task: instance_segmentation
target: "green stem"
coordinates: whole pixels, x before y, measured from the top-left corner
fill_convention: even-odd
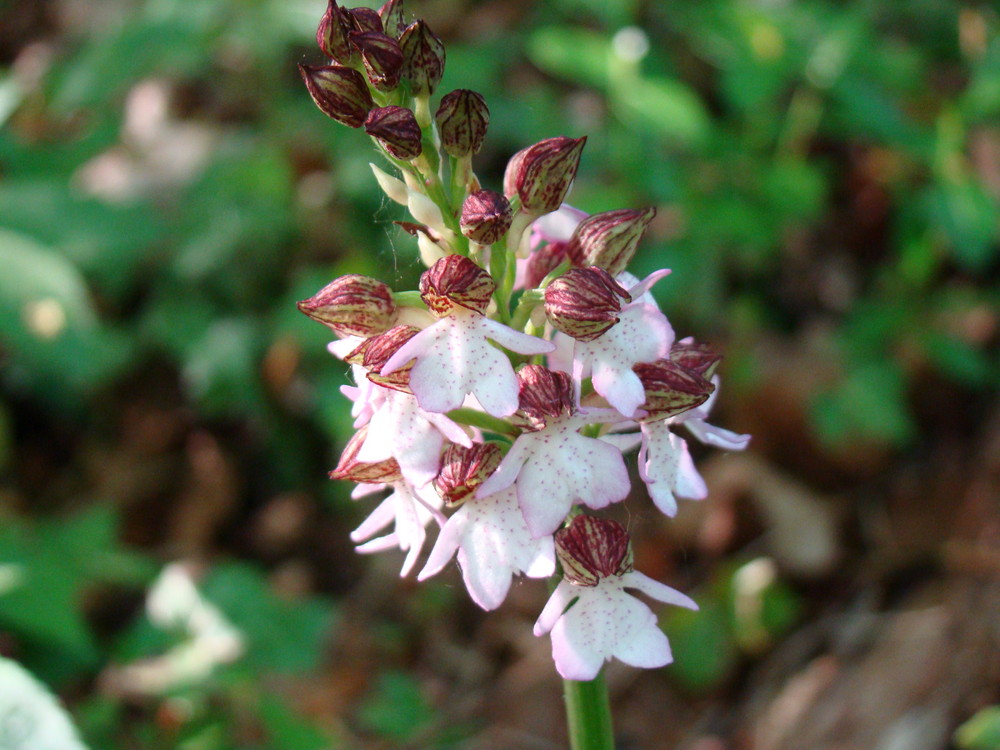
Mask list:
[[[595,679],[588,682],[564,680],[564,695],[567,713],[567,721],[571,750],[614,750],[614,743],[610,705],[607,687],[602,670]]]
[[[506,420],[489,415],[467,407],[461,407],[447,413],[448,418],[457,423],[481,428],[498,434],[515,436],[521,434],[519,429]]]

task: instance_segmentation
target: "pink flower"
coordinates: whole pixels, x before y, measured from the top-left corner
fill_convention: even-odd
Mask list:
[[[376,508],[350,535],[353,542],[363,542],[356,547],[356,552],[368,554],[397,548],[407,552],[400,575],[405,577],[413,568],[419,556],[426,538],[426,526],[435,516],[434,511],[440,507],[440,499],[431,492],[420,493],[403,480],[385,485],[359,484],[351,496],[357,498],[386,486],[391,487],[393,491]],[[370,538],[392,523],[393,531],[381,537]]]

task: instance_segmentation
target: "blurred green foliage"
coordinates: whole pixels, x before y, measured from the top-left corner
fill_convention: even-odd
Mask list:
[[[748,392],[765,367],[755,344],[821,330],[832,374],[812,396],[812,434],[830,447],[859,442],[899,448],[921,439],[912,391],[921,377],[974,395],[996,390],[1000,369],[996,337],[1000,120],[1000,21],[990,4],[941,0],[766,3],[740,0],[664,3],[556,0],[518,5],[504,26],[468,34],[461,22],[481,9],[462,0],[408,1],[448,42],[448,65],[441,91],[471,87],[484,93],[492,112],[491,133],[478,163],[485,186],[498,187],[506,157],[529,143],[558,134],[590,136],[572,202],[589,211],[656,204],[661,215],[634,273],[670,265],[675,275],[657,289],[678,330],[730,341],[728,368],[737,392]],[[325,121],[295,76],[295,61],[320,59],[311,40],[324,4],[318,0],[133,0],[77,4],[48,0],[49,17],[25,47],[7,40],[0,82],[0,469],[10,471],[29,415],[38,410],[70,431],[85,432],[114,415],[119,388],[152,370],[168,372],[199,425],[250,425],[260,494],[305,488],[337,499],[330,512],[350,515],[342,488],[323,485],[316,444],[342,445],[351,421],[337,388],[345,376],[324,351],[327,335],[293,308],[337,274],[364,272],[410,289],[419,273],[414,242],[390,226],[401,213],[379,197],[366,162],[376,159],[362,135]],[[5,507],[0,531],[0,624],[18,640],[18,655],[31,671],[59,687],[92,679],[103,662],[153,655],[171,642],[140,615],[100,638],[86,616],[85,593],[109,584],[139,593],[156,572],[152,556],[119,545],[110,498],[68,498],[55,516],[28,520]],[[239,746],[314,750],[332,743],[329,725],[300,716],[260,679],[315,668],[336,612],[328,596],[291,603],[276,598],[260,568],[222,562],[203,581],[204,591],[250,638],[247,658],[185,694],[193,717],[168,741],[152,723],[122,730],[125,706],[103,696],[82,701],[75,714],[96,748],[127,740],[144,746],[211,750]],[[762,592],[761,622],[739,619],[730,572],[720,572],[695,613],[678,612],[668,623],[681,681],[701,691],[719,683],[737,660],[783,632],[798,615],[794,593],[778,581]],[[394,742],[424,730],[435,718],[418,685],[401,672],[381,674],[356,717],[361,730]],[[258,740],[237,739],[249,713],[262,728]],[[0,14],[24,11],[17,1],[0,4]]]

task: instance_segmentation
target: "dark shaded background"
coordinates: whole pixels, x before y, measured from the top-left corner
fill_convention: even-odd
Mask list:
[[[324,3],[310,0],[2,0],[0,21],[0,653],[17,659],[63,697],[92,748],[553,748],[565,745],[559,683],[543,640],[529,630],[547,594],[541,584],[518,585],[500,612],[484,616],[468,601],[455,570],[421,586],[397,579],[399,557],[357,558],[347,536],[365,512],[325,477],[350,431],[342,365],[325,353],[326,331],[297,313],[294,303],[347,271],[379,276],[399,290],[413,288],[420,271],[414,242],[391,224],[403,211],[380,197],[366,163],[379,160],[364,136],[323,118],[303,90],[294,63],[320,61],[312,37]],[[498,188],[507,157],[524,146],[553,135],[590,136],[571,202],[591,212],[655,204],[659,211],[634,270],[675,269],[657,292],[677,331],[712,343],[727,352],[717,424],[755,435],[746,455],[706,454],[701,464],[712,494],[670,522],[638,495],[627,503],[639,569],[696,597],[700,613],[663,613],[677,663],[661,671],[609,668],[621,748],[918,750],[1000,747],[978,724],[952,739],[956,727],[1000,699],[1000,262],[1000,18],[992,3],[942,0],[622,2],[409,0],[448,45],[443,93],[462,86],[485,94],[493,120],[476,168],[486,186]],[[161,628],[144,613],[145,592],[167,561],[188,562],[206,596],[244,635],[244,656],[165,692],[141,689],[121,670],[184,641],[183,628]]]

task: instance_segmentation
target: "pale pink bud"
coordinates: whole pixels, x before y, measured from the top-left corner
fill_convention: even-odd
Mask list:
[[[624,209],[595,214],[584,219],[577,227],[568,243],[567,253],[575,264],[602,267],[614,277],[624,271],[634,255],[637,247],[655,213],[655,207],[642,210]]]
[[[350,39],[360,52],[367,76],[373,87],[381,91],[391,91],[398,85],[403,62],[403,57],[398,42],[380,31],[351,32]]]
[[[470,194],[463,203],[460,224],[462,234],[480,244],[490,245],[502,238],[511,226],[513,216],[509,201],[502,195],[492,190],[480,190]]]
[[[542,141],[515,154],[508,163],[504,179],[504,193],[508,196],[518,195],[523,209],[534,214],[544,214],[558,209],[567,193],[576,174],[586,137],[575,139],[560,136]]]
[[[403,107],[393,105],[375,108],[368,113],[364,126],[367,133],[376,139],[383,148],[394,157],[401,160],[410,160],[419,155],[422,149],[422,137],[420,128],[412,111]]]
[[[382,461],[367,463],[358,461],[357,457],[367,437],[368,427],[364,426],[352,437],[345,448],[335,469],[328,473],[331,479],[352,481],[357,483],[374,484],[387,484],[402,480],[400,468],[396,460],[392,458]]]
[[[489,110],[482,95],[474,91],[463,89],[458,89],[444,96],[435,115],[443,148],[450,156],[458,158],[479,152],[485,137],[489,123]]]
[[[399,45],[403,55],[403,64],[400,77],[410,82],[412,95],[433,94],[443,75],[445,60],[445,48],[441,39],[434,34],[423,20],[417,20],[403,31],[399,39]]]
[[[395,319],[397,312],[390,288],[382,282],[366,276],[352,274],[337,278],[310,298],[297,303],[299,310],[311,318],[327,326],[342,336],[356,336],[369,337],[383,332],[391,326]]]
[[[452,254],[439,259],[433,266],[421,275],[419,286],[422,299],[434,315],[443,317],[451,313],[456,305],[484,314],[496,288],[495,284],[490,274],[465,256]]]
[[[312,98],[318,107],[328,116],[350,127],[361,127],[368,112],[374,105],[368,86],[362,75],[355,70],[337,65],[320,67],[299,64],[298,68]]]
[[[597,518],[586,515],[577,515],[568,526],[556,531],[554,537],[556,552],[562,567],[564,578],[574,584],[584,586],[596,586],[602,578],[625,575],[633,570],[633,556],[628,533],[622,525],[614,520]]]
[[[646,395],[646,400],[643,406],[648,414],[643,421],[652,422],[672,417],[694,408],[707,401],[715,387],[713,383],[693,370],[687,368],[670,359],[661,359],[651,363],[641,363],[634,366],[633,370],[641,379]]]
[[[545,427],[548,419],[571,415],[575,411],[573,383],[569,374],[559,371],[554,371],[539,365],[526,365],[517,372],[519,383],[519,412],[523,419],[516,420],[529,429],[539,430]]]
[[[631,298],[627,291],[622,287],[603,269],[595,267],[571,269],[551,283],[544,291],[545,311],[554,328],[580,341],[591,341],[599,337],[618,322],[622,301],[629,302]]]
[[[497,445],[490,443],[474,443],[470,449],[456,444],[449,444],[442,458],[441,469],[433,484],[448,506],[458,505],[474,494],[480,485],[494,472],[501,462],[502,454]]]

